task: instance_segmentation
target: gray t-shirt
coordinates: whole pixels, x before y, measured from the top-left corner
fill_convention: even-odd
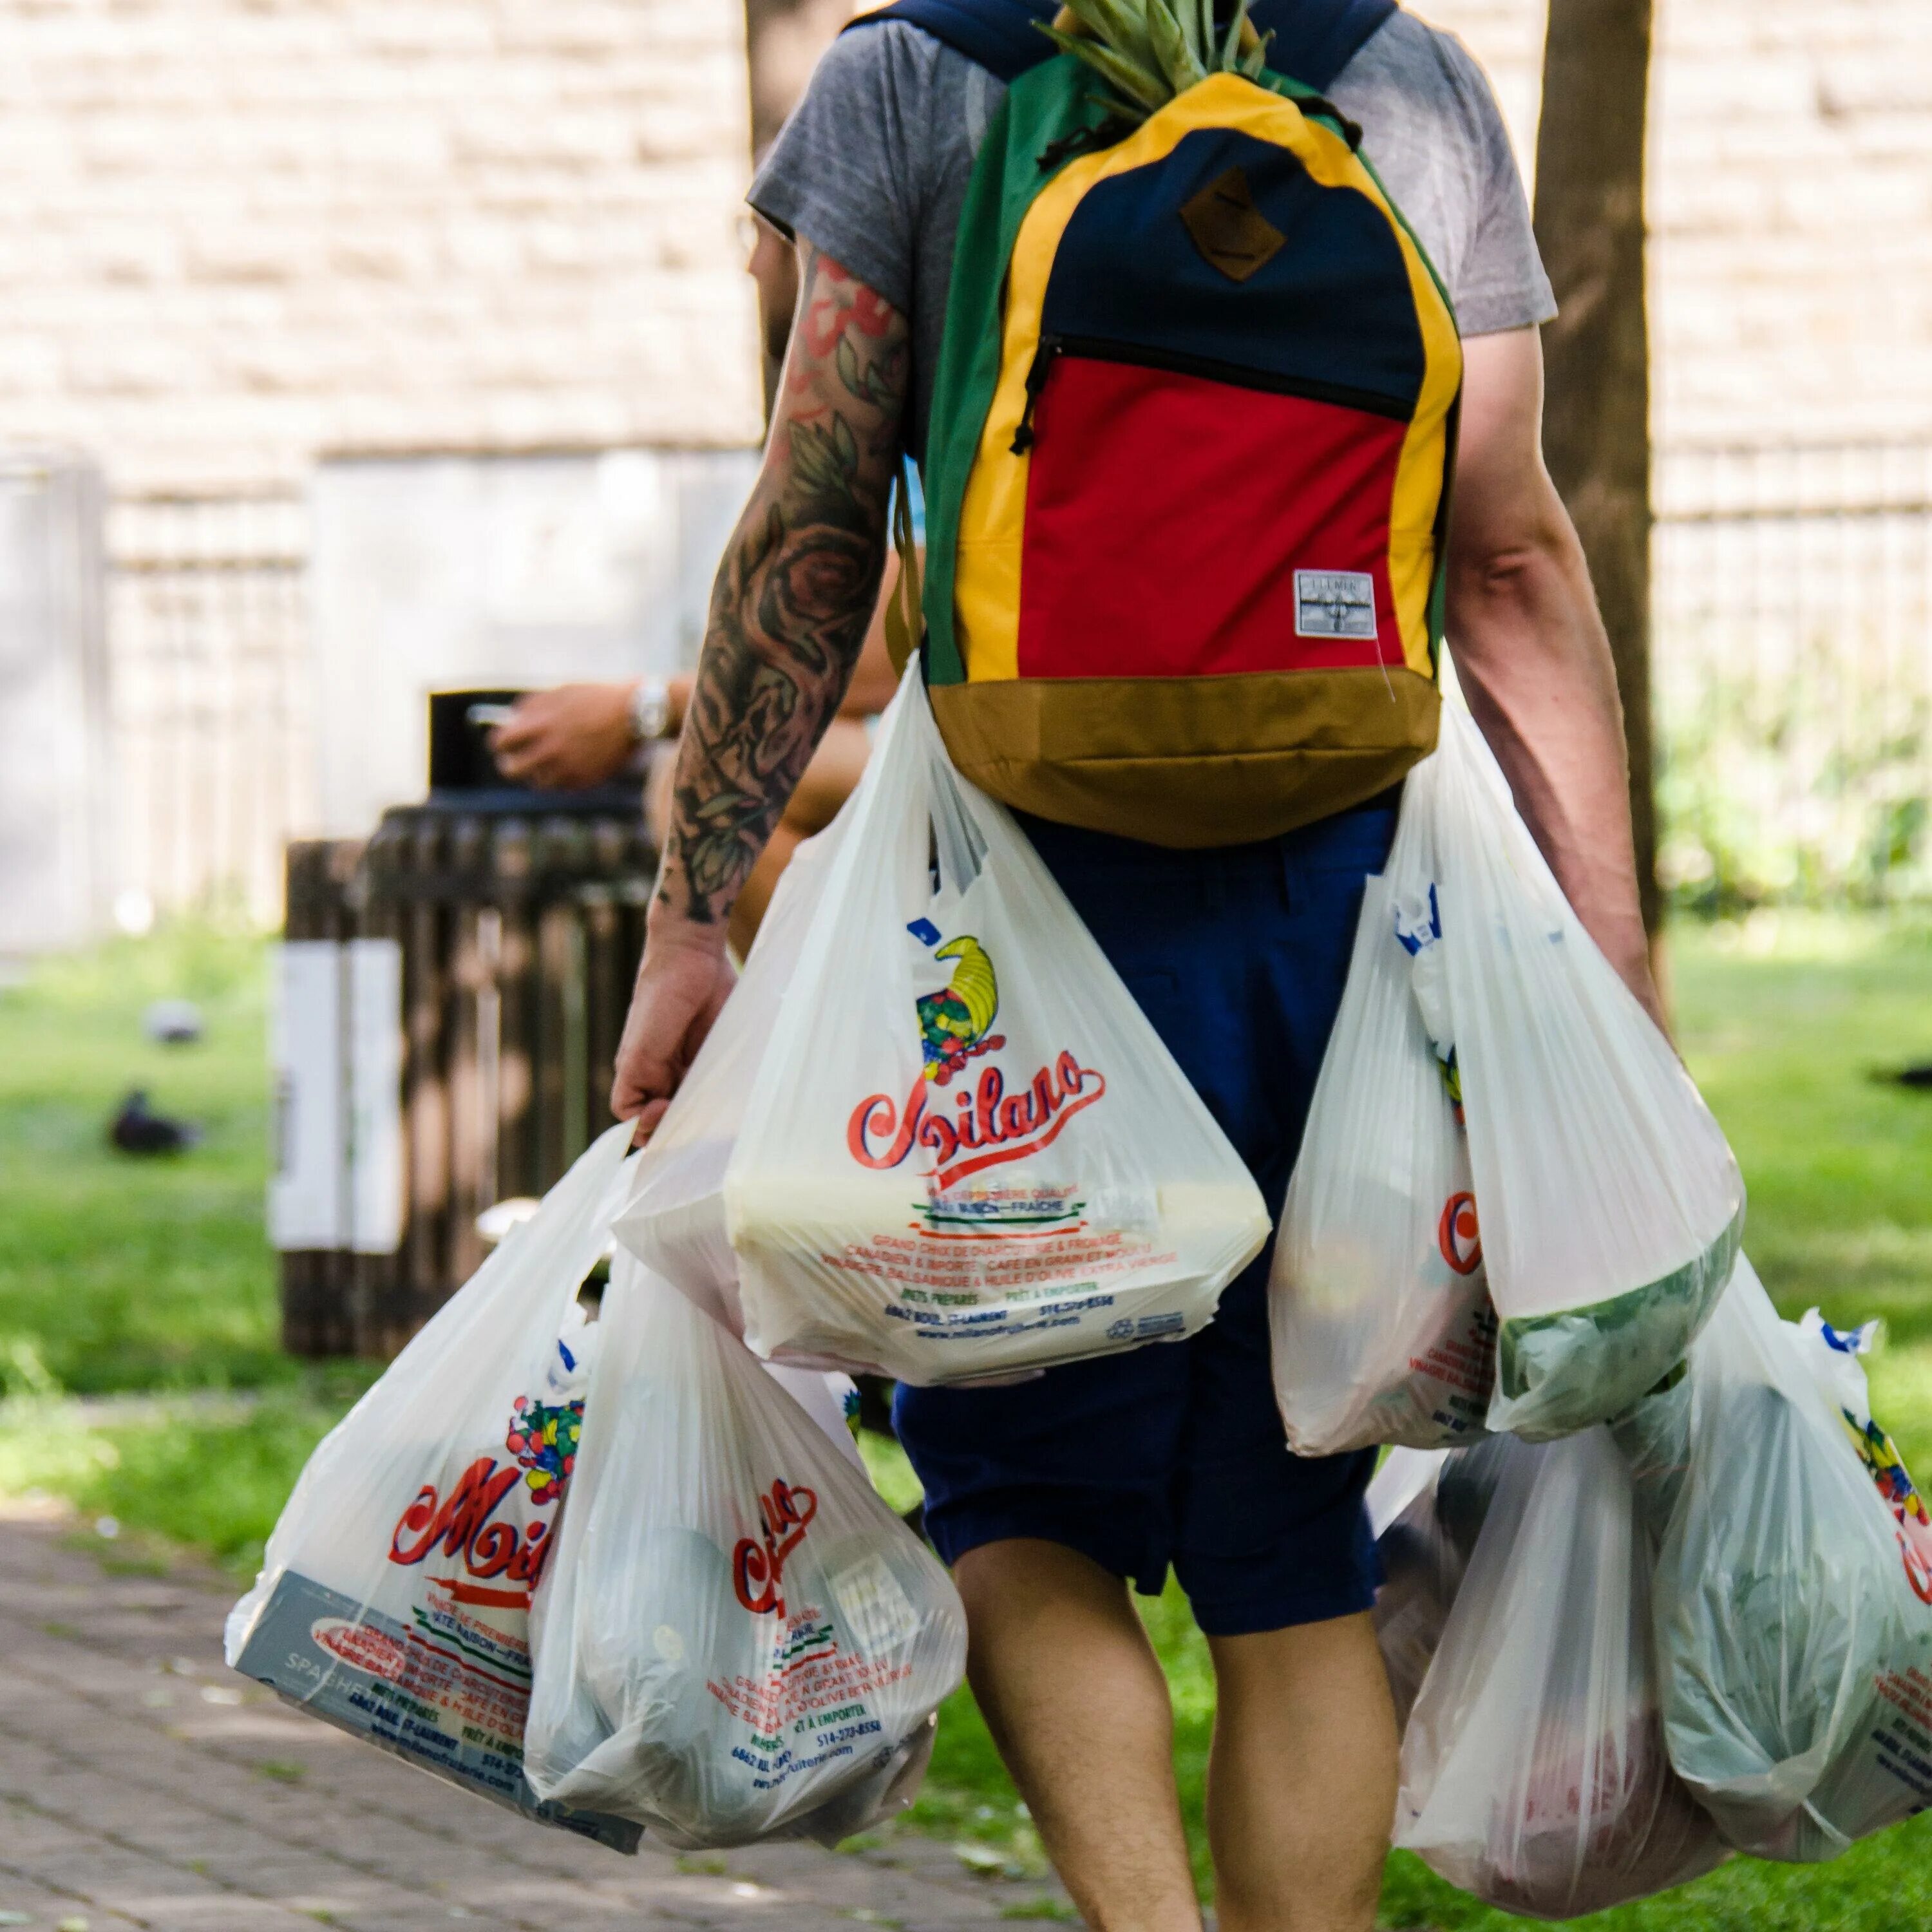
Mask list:
[[[821,58],[806,93],[758,170],[748,199],[760,214],[830,256],[910,318],[912,334],[913,452],[922,453],[958,221],[974,158],[1004,86],[984,70],[919,28],[898,21],[842,34]],[[1328,92],[1336,106],[1364,128],[1364,149],[1448,287],[1465,337],[1537,324],[1555,314],[1553,296],[1534,244],[1526,198],[1501,117],[1482,70],[1456,38],[1398,11],[1365,44]]]

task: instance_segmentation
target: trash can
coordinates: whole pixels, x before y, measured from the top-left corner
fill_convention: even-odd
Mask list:
[[[500,1198],[542,1193],[609,1120],[608,1095],[656,867],[636,783],[569,794],[506,785],[482,756],[472,713],[517,694],[469,692],[432,696],[428,796],[386,812],[368,839],[292,842],[286,852],[287,910],[270,1046],[276,1078],[269,1232],[280,1255],[284,1346],[300,1356],[391,1356],[474,1270],[484,1256],[476,1217]]]

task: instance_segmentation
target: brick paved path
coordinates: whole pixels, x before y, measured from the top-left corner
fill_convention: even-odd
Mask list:
[[[64,1526],[0,1520],[0,1924],[92,1932],[268,1932],[322,1923],[368,1932],[445,1932],[458,1921],[508,1932],[631,1932],[631,1928],[742,1928],[746,1932],[850,1932],[854,1923],[936,1932],[984,1927],[1050,1892],[1040,1884],[973,1876],[948,1847],[908,1832],[886,1834],[879,1849],[854,1856],[793,1844],[685,1859],[648,1846],[632,1860],[515,1817],[343,1736],[226,1671],[220,1657],[220,1625],[233,1588],[201,1574],[106,1576],[92,1553],[69,1548]]]

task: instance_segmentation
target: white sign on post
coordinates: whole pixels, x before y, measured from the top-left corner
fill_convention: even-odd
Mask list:
[[[333,940],[285,941],[274,950],[270,1041],[273,1090],[274,1168],[268,1188],[268,1220],[271,1243],[279,1250],[331,1250],[341,1246],[344,1225],[344,1096],[340,945]]]
[[[358,938],[346,946],[350,1015],[348,1048],[350,1246],[358,1254],[393,1254],[400,1244],[403,1227],[403,1147],[400,1090],[402,1067],[402,957],[400,944],[390,938]]]

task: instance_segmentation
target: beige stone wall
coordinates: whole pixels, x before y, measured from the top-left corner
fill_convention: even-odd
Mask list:
[[[1654,92],[1654,278],[1660,352],[1660,420],[1667,440],[1932,437],[1932,7],[1904,0],[1664,0],[1660,60]]]
[[[76,444],[97,454],[117,489],[248,485],[300,478],[320,452],[743,443],[757,435],[756,366],[737,226],[749,145],[742,0],[0,0],[0,418],[9,440]],[[1659,429],[1666,440],[1932,434],[1932,8],[1885,0],[1660,0],[1652,198]],[[1534,144],[1543,0],[1425,0],[1421,10],[1461,34],[1490,68],[1526,165]],[[794,10],[796,70],[849,0]]]
[[[742,0],[0,0],[0,421],[8,440],[80,445],[103,461],[117,490],[227,488],[299,479],[323,453],[745,443],[758,434],[758,367],[738,214],[750,160]]]
[[[1653,90],[1651,205],[1658,429],[1664,442],[1932,438],[1932,7],[1891,0],[1660,0]],[[1526,166],[1533,152],[1544,7],[1540,0],[1426,0],[1417,10],[1458,32],[1490,68]]]

